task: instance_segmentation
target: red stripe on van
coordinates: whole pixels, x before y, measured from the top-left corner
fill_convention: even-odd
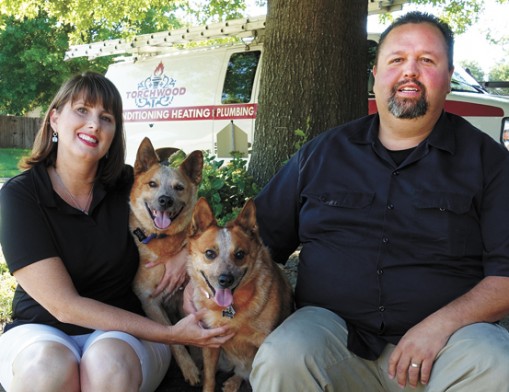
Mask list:
[[[377,107],[376,102],[374,98],[370,98],[368,101],[368,112],[370,115],[376,113],[377,111]]]
[[[459,101],[446,101],[445,106],[445,110],[451,113],[456,114],[460,116],[467,117],[500,117],[504,116],[504,112],[501,108],[493,106],[481,104]]]
[[[504,113],[503,109],[498,107],[487,105],[467,102],[461,101],[445,101],[445,111],[464,117],[503,117]],[[373,99],[369,99],[368,104],[368,113],[371,114],[376,113],[377,111],[376,101]]]

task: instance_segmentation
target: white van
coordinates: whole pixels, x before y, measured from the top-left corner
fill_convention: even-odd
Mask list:
[[[128,156],[128,161],[134,160],[134,154],[143,137],[148,136],[156,147],[171,146],[180,148],[187,152],[197,149],[216,151],[219,156],[229,156],[231,151],[239,151],[248,154],[248,145],[252,142],[257,108],[257,98],[260,74],[261,47],[252,47],[247,52],[244,46],[217,47],[210,50],[195,50],[151,57],[140,61],[129,61],[110,65],[106,75],[120,90],[123,100]]]
[[[106,76],[115,83],[123,98],[125,124],[127,143],[127,162],[132,163],[141,140],[146,136],[150,137],[156,147],[172,146],[181,148],[187,152],[197,149],[208,150],[220,157],[229,157],[232,150],[246,153],[253,140],[257,107],[258,90],[263,59],[263,36],[265,29],[265,16],[256,18],[244,19],[135,37],[132,41],[115,40],[71,47],[66,58],[85,56],[91,58],[114,54],[129,54],[109,67]],[[461,115],[495,139],[501,142],[504,128],[509,133],[509,98],[489,94],[465,71],[458,69],[453,76],[452,91],[449,95],[445,107],[447,111]],[[189,49],[179,49],[174,45],[220,37],[237,37],[236,42]],[[370,94],[369,103],[369,113],[377,111],[374,99]],[[378,40],[370,34],[369,39]]]

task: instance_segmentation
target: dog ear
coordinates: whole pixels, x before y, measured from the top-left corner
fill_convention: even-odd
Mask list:
[[[202,179],[203,163],[203,154],[201,150],[197,150],[190,153],[180,166],[181,170],[191,179],[194,184],[199,185]]]
[[[147,171],[153,164],[159,163],[159,159],[149,138],[145,137],[142,141],[138,149],[136,158],[134,166],[134,175]]]
[[[190,227],[189,234],[191,237],[203,232],[208,228],[213,225],[217,225],[217,222],[215,218],[211,208],[209,204],[205,198],[201,197],[197,202],[194,208]]]
[[[249,233],[253,235],[258,236],[258,228],[256,218],[256,208],[254,202],[252,198],[248,199],[243,208],[235,220],[235,224],[239,225],[249,232]]]

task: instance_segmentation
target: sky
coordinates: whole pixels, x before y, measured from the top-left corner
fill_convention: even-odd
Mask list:
[[[478,22],[461,35],[456,35],[455,40],[455,63],[459,63],[465,61],[477,62],[486,74],[498,63],[509,64],[509,43],[503,47],[492,44],[485,38],[489,27],[495,37],[509,37],[509,29],[507,29],[509,10],[509,2],[501,5],[494,0],[485,0],[485,9]],[[265,14],[265,8],[260,8],[255,6],[255,0],[246,0],[248,7],[248,15],[255,16]],[[384,27],[379,25],[377,16],[372,16],[368,18],[368,32],[381,32]],[[405,5],[402,12],[395,13],[395,17],[406,11],[416,9],[432,12],[431,7],[426,7],[414,5]]]

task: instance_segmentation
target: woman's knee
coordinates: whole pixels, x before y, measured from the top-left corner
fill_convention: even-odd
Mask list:
[[[33,391],[36,384],[39,391],[79,391],[79,363],[72,351],[62,344],[50,341],[42,341],[31,344],[18,354],[12,365],[13,373],[13,378],[10,389],[13,391]]]
[[[81,383],[82,391],[92,391],[96,392],[103,391],[111,392],[120,391],[124,392],[133,391],[138,391],[142,381],[141,363],[136,353],[130,345],[122,340],[111,338],[106,338],[97,341],[91,345],[83,355],[80,368],[81,372]]]

